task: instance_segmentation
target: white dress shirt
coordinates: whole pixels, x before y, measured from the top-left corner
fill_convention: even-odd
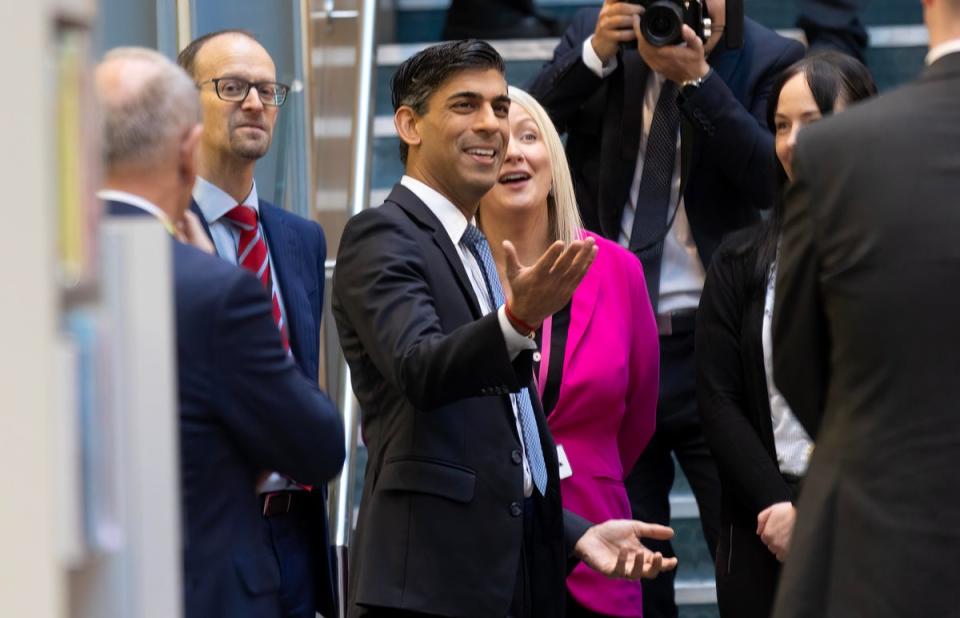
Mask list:
[[[805,474],[813,448],[813,443],[808,434],[793,414],[789,405],[775,385],[773,374],[772,316],[775,296],[775,287],[777,264],[776,261],[771,267],[767,285],[762,328],[762,341],[766,381],[771,413],[771,418],[778,464],[781,472],[801,477]]]
[[[414,193],[438,219],[457,250],[466,271],[482,314],[486,315],[493,311],[483,271],[473,254],[461,240],[469,224],[475,224],[475,220],[468,222],[463,213],[443,195],[427,185],[405,174],[400,183]],[[497,313],[509,356],[513,359],[525,350],[536,349],[535,342],[516,331],[510,323],[503,306],[498,309]],[[522,438],[520,441],[523,458],[523,486],[525,498],[531,496],[533,484]],[[518,416],[516,395],[510,395],[518,436],[523,436]],[[491,276],[498,276],[496,272]]]
[[[960,39],[952,39],[936,46],[929,51],[926,57],[925,61],[928,66],[932,64],[941,58],[949,54],[960,52]]]
[[[122,202],[138,208],[157,218],[169,232],[173,233],[175,229],[167,214],[153,203],[138,195],[118,190],[105,189],[97,192],[95,196],[104,201],[111,201]]]
[[[680,190],[681,180],[681,158],[680,135],[679,129],[677,135],[676,154],[670,196],[670,204],[664,226],[676,212],[670,231],[665,235],[661,261],[659,295],[657,312],[661,314],[687,309],[694,309],[698,306],[705,279],[705,271],[691,232]],[[646,148],[656,106],[665,78],[651,70],[644,93],[642,124],[637,162],[630,190],[628,203],[624,207],[618,241],[622,246],[629,248],[635,213],[635,206],[642,177]],[[604,66],[592,47],[592,35],[584,42],[582,56],[584,64],[597,75],[604,79],[618,67],[617,59],[613,58]]]

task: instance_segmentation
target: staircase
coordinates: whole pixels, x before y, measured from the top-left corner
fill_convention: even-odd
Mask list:
[[[395,0],[397,9],[393,23],[394,33],[381,33],[382,37],[395,42],[380,46],[377,57],[375,138],[371,205],[379,204],[404,171],[398,157],[398,141],[393,126],[390,98],[390,79],[397,66],[412,54],[439,39],[449,0]],[[871,0],[861,18],[871,34],[871,46],[867,52],[867,62],[881,91],[892,88],[916,76],[922,68],[926,49],[927,34],[923,26],[920,3],[901,0]],[[686,479],[678,467],[672,496],[672,525],[676,532],[674,545],[680,560],[676,589],[681,618],[716,618],[718,614],[713,576],[713,566],[706,549],[699,523],[697,507]],[[557,41],[553,39],[493,41],[506,60],[508,83],[523,86],[551,56]],[[795,4],[781,0],[745,0],[748,16],[791,37],[801,38],[801,33],[794,28]],[[580,7],[600,4],[599,0],[538,0],[538,7],[544,13],[560,19],[569,19]]]

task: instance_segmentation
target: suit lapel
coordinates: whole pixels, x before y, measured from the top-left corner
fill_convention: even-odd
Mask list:
[[[563,376],[570,375],[570,365],[575,357],[593,316],[600,292],[599,277],[600,273],[595,264],[588,271],[574,293],[572,300],[568,338],[566,346],[568,352],[564,354],[563,365]]]
[[[396,184],[386,201],[395,203],[409,215],[431,230],[434,241],[445,257],[456,278],[462,293],[466,298],[471,310],[474,319],[482,318],[482,314],[472,286],[462,262],[460,255],[446,231],[438,219],[422,201],[411,191],[402,185]]]
[[[287,325],[290,336],[291,348],[295,358],[299,359],[306,349],[301,340],[303,333],[299,326],[306,322],[303,312],[309,312],[309,301],[304,283],[306,279],[297,272],[297,265],[301,264],[304,258],[299,236],[288,229],[287,223],[272,206],[261,201],[260,206],[260,219],[270,253],[273,277],[277,280],[287,316]]]
[[[197,203],[191,197],[190,211],[194,213],[199,219],[202,226],[206,234],[211,241],[213,241],[212,235],[210,230],[209,225],[204,216]]]

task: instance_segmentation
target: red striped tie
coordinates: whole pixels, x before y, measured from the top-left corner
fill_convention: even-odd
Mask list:
[[[266,244],[258,224],[258,214],[254,208],[244,205],[238,205],[225,214],[225,218],[238,228],[240,232],[237,255],[239,265],[254,274],[271,294],[272,298],[272,314],[280,332],[283,345],[286,352],[290,350],[287,327],[282,315],[278,296],[272,284],[271,271]]]

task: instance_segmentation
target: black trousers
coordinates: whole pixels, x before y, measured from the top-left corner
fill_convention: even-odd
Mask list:
[[[868,43],[868,34],[860,20],[859,15],[867,0],[797,0],[798,6],[797,25],[804,30],[811,50],[832,49],[846,53],[860,60],[865,61],[864,51]]]
[[[692,332],[660,337],[660,391],[655,434],[627,479],[626,485],[634,517],[643,521],[670,525],[669,495],[674,479],[674,464],[670,453],[675,455],[691,486],[699,508],[701,525],[711,557],[715,557],[720,525],[720,482],[715,462],[704,438],[696,405],[694,353],[694,336]],[[684,567],[681,563],[676,571],[662,573],[655,579],[642,581],[644,618],[677,618],[678,612],[674,597],[674,582],[677,571]],[[676,555],[669,541],[644,540],[645,545],[670,557]]]

